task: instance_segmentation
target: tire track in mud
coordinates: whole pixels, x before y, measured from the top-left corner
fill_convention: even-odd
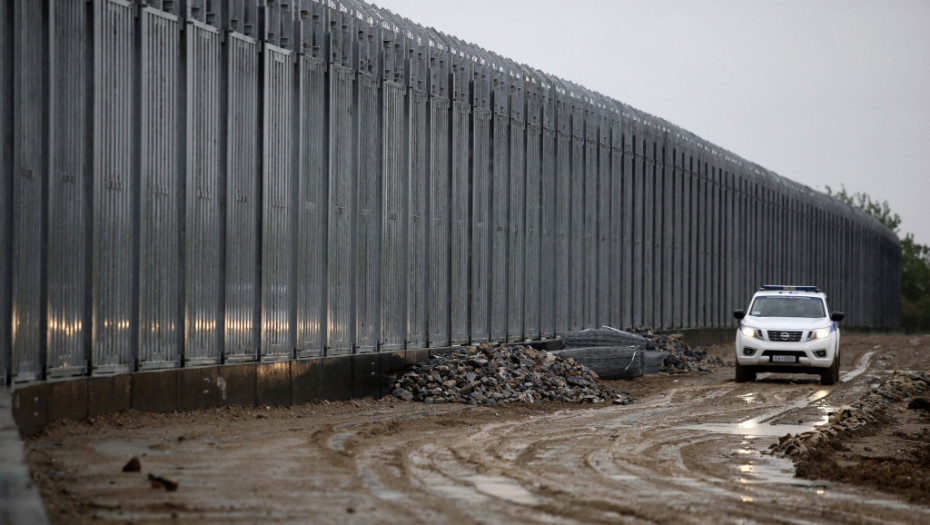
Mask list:
[[[831,387],[764,379],[747,385],[714,378],[711,384],[699,376],[670,382],[671,389],[633,406],[565,410],[513,420],[482,423],[465,435],[458,432],[399,437],[399,443],[372,442],[364,452],[356,455],[356,468],[375,497],[391,502],[413,489],[418,495],[404,498],[409,504],[425,506],[449,519],[462,520],[486,523],[643,523],[699,523],[716,522],[811,523],[850,522],[867,523],[910,522],[915,515],[929,515],[926,510],[879,497],[859,498],[794,477],[791,461],[761,454],[781,434],[811,428],[816,421],[800,424],[776,423],[787,413],[813,407],[827,411],[830,397],[868,369],[874,352],[866,352],[856,360],[857,366],[843,375],[843,384]],[[386,456],[405,465],[386,476],[383,464]]]
[[[30,445],[44,467],[45,495],[57,498],[62,524],[96,520],[172,522],[172,512],[188,523],[246,522],[383,524],[419,523],[930,523],[930,507],[913,505],[878,492],[794,478],[791,461],[762,454],[781,434],[802,432],[867,391],[871,375],[881,375],[890,361],[899,364],[901,355],[916,361],[917,344],[905,348],[899,339],[862,337],[862,343],[844,345],[845,370],[838,385],[822,387],[809,377],[761,375],[755,382],[734,383],[732,368],[720,368],[710,375],[653,376],[610,386],[630,390],[641,402],[625,406],[530,405],[482,406],[413,404],[390,399],[310,405],[278,410],[269,407],[215,410],[192,414],[112,416],[92,425],[69,424]],[[145,468],[179,478],[182,487],[176,492],[153,491],[142,477],[114,475],[130,453],[144,456]],[[886,344],[892,353],[883,354],[875,343]]]

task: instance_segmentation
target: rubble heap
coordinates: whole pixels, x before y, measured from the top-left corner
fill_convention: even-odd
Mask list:
[[[683,334],[656,334],[650,328],[638,327],[629,332],[641,336],[647,339],[645,350],[652,351],[667,352],[660,369],[670,373],[677,373],[693,371],[708,372],[710,367],[722,366],[722,360],[716,356],[708,356],[706,351],[698,347],[692,347],[683,341]]]
[[[897,371],[863,397],[854,405],[846,407],[833,413],[822,427],[796,435],[787,434],[769,448],[771,453],[789,456],[796,456],[806,454],[814,447],[842,437],[842,433],[863,427],[874,422],[887,404],[914,396],[930,389],[930,367],[919,372],[909,371]]]
[[[536,403],[554,401],[577,403],[609,402],[626,405],[633,401],[625,395],[600,384],[593,373],[586,367],[548,352],[517,345],[492,346],[488,343],[479,346],[455,347],[451,352],[431,357],[429,363],[416,365],[395,382],[393,395],[405,400],[432,403],[494,404],[515,402]]]

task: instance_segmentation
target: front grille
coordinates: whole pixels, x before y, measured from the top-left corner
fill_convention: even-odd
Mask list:
[[[767,331],[768,340],[774,342],[800,342],[802,335],[802,331],[771,330],[770,330]]]

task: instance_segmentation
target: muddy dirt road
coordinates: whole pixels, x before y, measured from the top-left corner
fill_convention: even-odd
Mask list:
[[[103,417],[89,423],[58,423],[27,444],[29,457],[53,522],[80,522],[293,523],[930,523],[930,505],[915,503],[900,495],[843,483],[795,478],[791,460],[763,454],[781,435],[807,430],[868,391],[890,369],[925,367],[930,361],[930,337],[845,335],[841,384],[823,388],[814,376],[761,375],[755,383],[735,384],[732,367],[719,367],[709,374],[663,375],[610,383],[616,389],[629,391],[639,402],[630,406],[534,405],[484,407],[415,404],[389,399],[303,405],[287,409],[229,408],[167,415],[129,413]],[[150,471],[180,482],[176,492],[151,487],[145,475]],[[124,473],[120,470],[132,455],[141,458],[142,472]],[[709,349],[731,362],[730,346]]]

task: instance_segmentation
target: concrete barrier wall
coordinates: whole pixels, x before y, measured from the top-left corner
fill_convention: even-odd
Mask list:
[[[604,325],[678,330],[731,327],[730,310],[744,306],[754,289],[764,283],[817,284],[829,293],[832,308],[847,312],[846,326],[893,327],[898,323],[899,243],[892,233],[858,210],[760,167],[660,118],[358,1],[237,2],[92,0],[13,1],[0,4],[0,174],[0,383],[132,374],[98,379],[116,389],[148,379],[144,372],[209,367],[189,374],[211,374],[231,363],[278,363],[267,370],[310,366],[300,360],[386,354],[472,342],[541,340],[564,331]],[[51,393],[84,387],[57,382],[35,387]],[[336,382],[346,370],[326,374]]]

